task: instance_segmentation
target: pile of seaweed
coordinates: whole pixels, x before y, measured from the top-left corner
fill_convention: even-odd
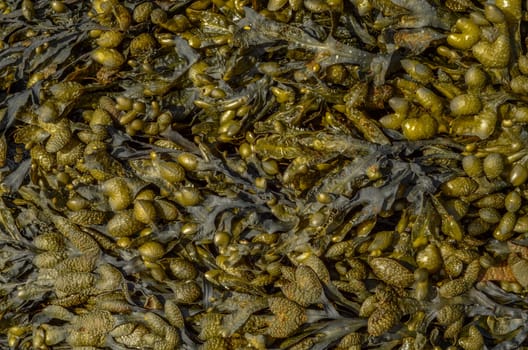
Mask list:
[[[164,0],[154,1],[0,0],[0,347],[8,349],[450,349],[518,349],[528,344],[528,131],[527,7],[521,0],[476,1],[466,0]]]

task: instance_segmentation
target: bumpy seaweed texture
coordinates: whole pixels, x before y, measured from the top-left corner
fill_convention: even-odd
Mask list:
[[[528,163],[528,104],[527,7],[522,1],[416,0],[211,0],[151,1],[0,0],[0,347],[16,349],[308,349],[415,348],[510,349],[528,347],[527,305]]]

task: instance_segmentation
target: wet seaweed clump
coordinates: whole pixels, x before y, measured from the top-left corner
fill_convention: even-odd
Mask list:
[[[521,1],[419,0],[205,0],[151,1],[0,0],[0,345],[1,349],[454,349],[519,349],[528,347],[528,73],[526,3]]]

